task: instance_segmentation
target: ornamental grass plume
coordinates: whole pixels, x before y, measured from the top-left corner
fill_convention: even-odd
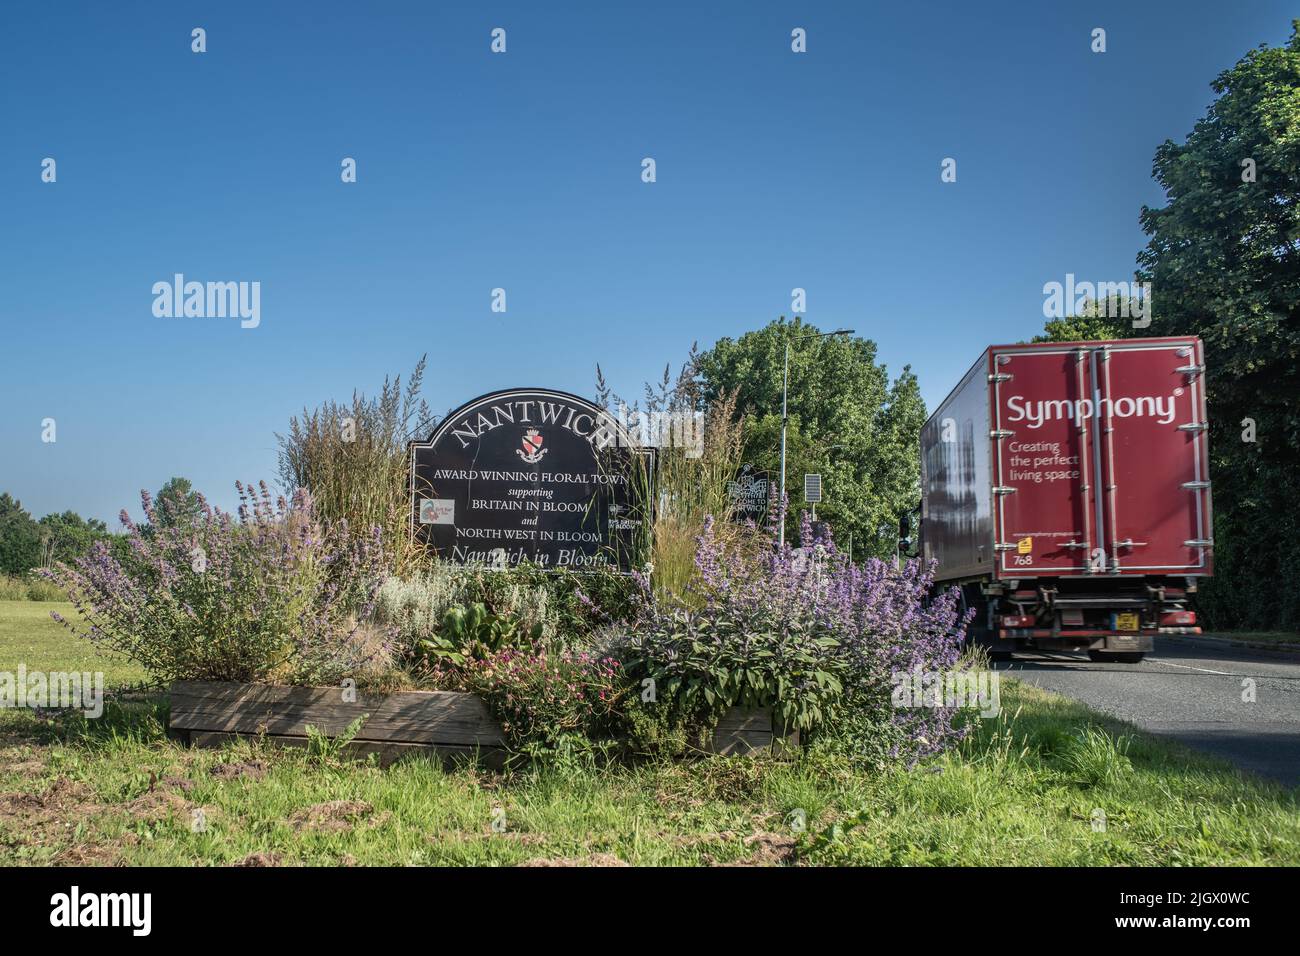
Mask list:
[[[297,683],[330,683],[383,666],[387,643],[357,639],[358,622],[369,616],[386,567],[380,529],[352,536],[344,524],[318,521],[310,494],[300,489],[290,500],[274,499],[264,481],[255,488],[236,482],[241,504],[234,515],[213,507],[200,495],[197,513],[180,521],[160,522],[148,491],[140,494],[147,524],[137,525],[124,509],[120,514],[126,546],[113,549],[98,542],[87,556],[43,572],[48,579],[67,591],[78,615],[75,621],[52,615],[77,635],[135,660],[159,681],[196,680]]]
[[[408,440],[425,436],[436,418],[420,397],[427,357],[422,356],[403,385],[402,377],[386,378],[378,394],[367,396],[355,391],[349,403],[327,402],[291,418],[287,433],[278,434],[280,476],[283,487],[310,489],[318,518],[333,524],[345,520],[355,529],[383,528],[389,560],[395,572],[405,576],[425,566],[428,553],[409,536],[410,517]]]

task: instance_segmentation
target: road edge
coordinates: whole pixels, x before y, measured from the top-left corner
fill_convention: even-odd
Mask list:
[[[1249,651],[1251,655],[1262,655],[1287,660],[1300,660],[1300,645],[1268,643],[1237,639],[1206,636],[1174,635],[1157,635],[1157,642],[1165,642],[1192,647],[1213,648],[1228,651]]]

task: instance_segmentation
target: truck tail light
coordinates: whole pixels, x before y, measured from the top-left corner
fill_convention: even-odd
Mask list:
[[[1195,612],[1186,610],[1164,611],[1160,614],[1159,624],[1162,627],[1181,626],[1196,625],[1196,616]]]
[[[1008,614],[1002,616],[1002,626],[1009,628],[1032,628],[1036,620],[1033,615],[1020,615]]]

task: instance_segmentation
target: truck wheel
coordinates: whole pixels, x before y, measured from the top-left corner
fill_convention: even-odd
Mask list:
[[[991,662],[1003,662],[1012,660],[1012,652],[1008,650],[993,650],[994,639],[987,625],[988,602],[980,593],[977,585],[968,585],[962,588],[962,608],[963,612],[971,608],[975,608],[975,614],[967,628],[965,640],[969,646],[984,648]]]
[[[1110,662],[1135,664],[1144,660],[1145,652],[1110,652],[1098,650],[1089,650],[1088,653],[1091,660],[1097,662]]]

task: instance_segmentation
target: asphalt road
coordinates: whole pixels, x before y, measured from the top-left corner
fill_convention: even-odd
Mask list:
[[[1077,699],[1096,709],[1132,722],[1152,734],[1172,739],[1293,787],[1300,786],[1300,663],[1298,659],[1264,655],[1246,649],[1197,646],[1157,638],[1155,651],[1137,665],[1091,662],[1085,654],[1050,653],[1017,655],[1012,661],[995,665],[998,669],[1028,683]],[[1254,682],[1255,702],[1243,702],[1247,677]]]

